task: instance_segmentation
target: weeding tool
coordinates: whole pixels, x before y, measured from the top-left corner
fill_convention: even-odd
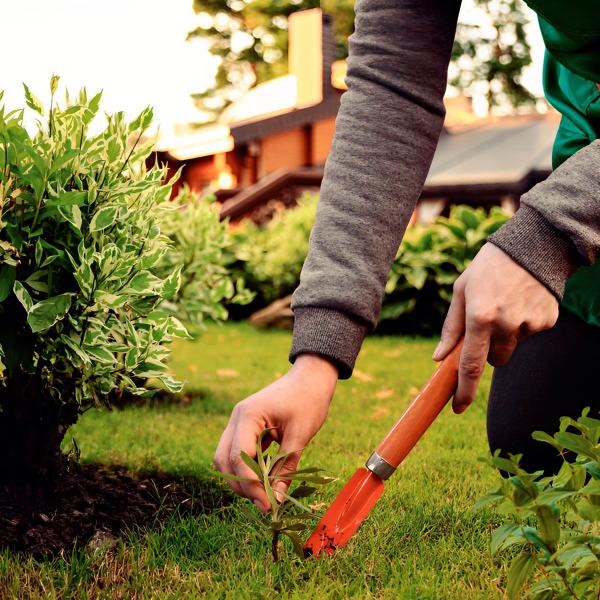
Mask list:
[[[319,556],[323,553],[332,554],[339,548],[346,544],[376,503],[384,490],[384,481],[389,478],[427,430],[455,392],[458,379],[458,367],[463,341],[461,340],[448,356],[441,363],[429,380],[403,414],[387,434],[366,462],[366,468],[359,468],[350,479],[326,512],[304,546],[304,556]]]

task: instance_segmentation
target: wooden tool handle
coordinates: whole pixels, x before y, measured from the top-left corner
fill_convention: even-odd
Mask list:
[[[458,369],[463,340],[462,338],[454,349],[441,363],[432,376],[403,414],[387,434],[376,450],[377,454],[393,467],[397,467],[409,453],[438,415],[456,390],[458,379]]]

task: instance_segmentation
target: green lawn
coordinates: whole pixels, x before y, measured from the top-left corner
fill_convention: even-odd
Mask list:
[[[490,513],[475,516],[467,512],[477,498],[494,485],[496,475],[477,459],[486,454],[484,397],[490,382],[488,373],[476,402],[464,415],[456,416],[447,409],[386,486],[386,492],[355,538],[333,559],[299,561],[286,551],[278,565],[271,562],[268,540],[257,537],[237,508],[244,500],[205,516],[176,518],[161,526],[129,534],[114,550],[93,557],[77,550],[72,556],[42,563],[0,552],[1,598],[44,597],[107,598],[346,598],[502,598],[501,586],[506,573],[491,559],[486,544],[496,523]],[[246,325],[219,326],[212,326],[196,343],[178,343],[172,365],[178,376],[186,380],[189,389],[203,390],[205,396],[188,406],[165,406],[158,408],[133,408],[117,412],[94,411],[86,414],[74,430],[84,461],[126,465],[132,472],[153,469],[205,479],[208,486],[221,486],[221,482],[211,476],[211,456],[233,404],[285,371],[290,340],[288,332],[259,332]],[[328,501],[364,460],[432,371],[430,356],[436,341],[387,337],[368,339],[359,360],[357,377],[340,384],[326,425],[305,454],[304,463],[328,467],[340,479],[322,493]]]

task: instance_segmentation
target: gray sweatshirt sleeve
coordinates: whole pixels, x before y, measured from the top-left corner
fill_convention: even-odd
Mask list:
[[[600,254],[600,140],[596,140],[569,158],[544,181],[535,186],[521,198],[521,207],[512,219],[488,239],[498,246],[545,285],[560,300],[563,294],[566,280],[578,267],[593,264]]]
[[[336,364],[343,379],[350,375],[364,337],[377,323],[389,269],[423,186],[442,127],[444,115],[443,97],[460,0],[358,0],[356,4],[355,33],[351,36],[347,78],[348,91],[343,96],[331,152],[326,164],[316,222],[311,235],[309,253],[302,271],[300,286],[294,294],[292,306],[295,315],[294,336],[290,358],[292,363],[300,353],[314,353],[327,357]]]
[[[332,149],[326,165],[316,223],[312,231],[309,252],[293,302],[295,321],[290,361],[303,353],[321,354],[338,366],[340,378],[349,378],[365,335],[376,326],[389,269],[420,193],[436,147],[444,116],[443,100],[448,65],[460,1],[412,0],[358,0],[356,4],[356,33],[351,37],[347,80],[348,92],[343,96]],[[573,155],[547,179],[522,196],[520,211],[489,239],[529,271],[560,299],[568,276],[580,266],[593,263],[600,254],[600,139]]]

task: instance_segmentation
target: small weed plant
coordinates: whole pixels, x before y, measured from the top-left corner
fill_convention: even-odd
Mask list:
[[[245,452],[241,451],[241,459],[256,475],[268,498],[270,505],[270,512],[265,515],[242,505],[240,509],[254,527],[260,534],[267,533],[271,539],[271,551],[274,563],[279,560],[279,542],[282,536],[290,539],[295,554],[303,559],[303,543],[300,536],[321,515],[315,511],[316,505],[305,504],[306,500],[314,495],[320,487],[331,482],[335,479],[327,476],[322,468],[312,467],[290,471],[283,469],[293,452],[284,452],[272,446],[265,450],[262,449],[263,441],[271,430],[266,428],[261,434],[256,445],[256,459]],[[288,481],[292,483],[287,493],[278,491],[282,499],[278,501],[273,486],[276,481]],[[257,481],[252,478],[239,477],[228,474],[220,474],[226,479],[238,481]]]
[[[492,554],[507,555],[507,550],[518,551],[514,555],[508,571],[507,592],[510,599],[523,597],[539,600],[574,598],[578,600],[600,598],[600,420],[590,417],[587,409],[578,420],[562,417],[559,432],[552,436],[543,432],[534,432],[534,439],[552,445],[565,461],[556,475],[544,477],[542,471],[528,473],[519,466],[521,455],[512,455],[507,459],[495,454],[491,460],[492,465],[508,474],[497,490],[483,498],[475,505],[475,509],[491,504],[496,505],[500,513],[505,516],[505,521],[493,534],[490,545]]]

